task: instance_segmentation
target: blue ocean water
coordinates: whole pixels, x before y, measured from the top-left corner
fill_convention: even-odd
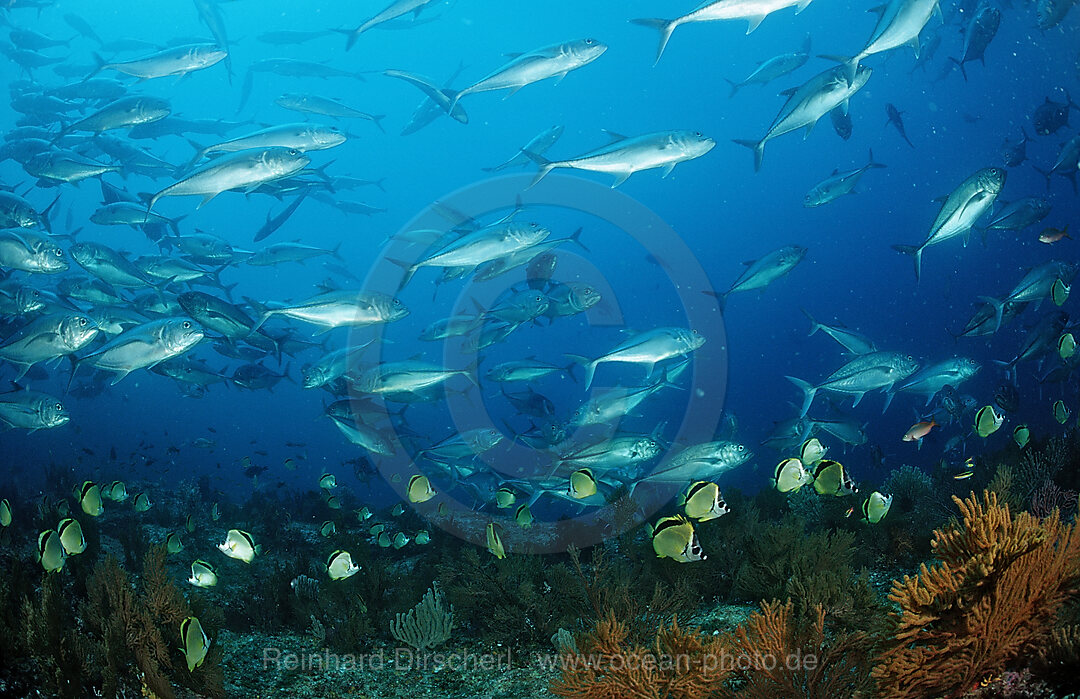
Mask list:
[[[182,118],[242,121],[229,135],[304,119],[273,104],[285,91],[318,94],[384,118],[385,133],[368,120],[317,118],[349,132],[345,146],[308,155],[331,175],[383,180],[385,185],[329,194],[386,210],[368,217],[344,213],[321,201],[309,201],[265,243],[291,241],[340,250],[342,265],[361,279],[384,263],[384,242],[433,203],[490,180],[482,168],[498,165],[545,128],[562,124],[566,132],[547,156],[571,158],[607,143],[603,129],[631,136],[675,129],[697,130],[715,140],[715,148],[661,178],[658,170],[637,173],[616,190],[659,216],[684,241],[717,291],[725,291],[750,261],[789,243],[807,247],[806,260],[762,292],[735,293],[700,331],[709,339],[692,372],[719,387],[704,398],[738,419],[736,439],[756,452],[751,463],[723,476],[722,487],[764,488],[782,454],[761,445],[777,422],[796,416],[801,396],[785,375],[817,382],[846,361],[841,348],[820,333],[810,338],[804,308],[821,321],[854,327],[884,349],[911,353],[924,364],[954,356],[974,357],[984,368],[960,391],[987,405],[1006,378],[993,361],[1013,358],[1028,326],[1055,308],[1049,298],[991,337],[952,339],[986,296],[1003,297],[1029,268],[1053,258],[1076,262],[1075,242],[1039,243],[1038,231],[1077,222],[1077,197],[1066,178],[1050,178],[1053,210],[1044,222],[1022,232],[975,233],[966,248],[957,239],[928,249],[918,285],[909,260],[890,246],[922,242],[940,206],[934,202],[980,168],[1000,165],[1003,140],[1016,140],[1046,96],[1063,103],[1068,89],[1079,95],[1075,11],[1058,27],[1040,32],[1030,6],[1003,7],[1004,21],[981,62],[940,76],[963,47],[959,29],[973,9],[944,6],[943,43],[927,66],[913,70],[913,52],[905,47],[866,59],[874,76],[850,102],[853,136],[840,140],[826,117],[804,141],[800,131],[769,142],[760,174],[753,171],[751,154],[731,140],[761,138],[784,101],[776,94],[831,66],[816,54],[852,55],[864,44],[876,21],[864,5],[819,0],[797,15],[789,8],[770,16],[749,36],[741,20],[679,27],[655,67],[656,32],[626,20],[691,10],[655,2],[437,2],[416,17],[364,33],[350,52],[336,33],[296,46],[272,46],[258,40],[263,31],[349,28],[380,9],[377,3],[218,2],[228,30],[232,77],[222,63],[180,79],[160,78],[130,85],[130,90],[167,99]],[[63,398],[72,420],[58,429],[0,433],[10,486],[29,493],[41,488],[46,464],[68,466],[79,480],[146,479],[164,490],[205,474],[228,496],[241,502],[255,489],[315,490],[317,475],[329,470],[365,501],[397,498],[376,479],[361,484],[344,464],[361,456],[377,461],[346,441],[321,412],[330,395],[298,386],[300,368],[319,356],[312,349],[283,361],[263,360],[275,372],[288,366],[289,379],[268,392],[213,385],[202,398],[183,397],[172,380],[140,370],[93,397]],[[629,235],[585,213],[539,208],[522,213],[564,238],[580,226],[587,250],[560,246],[560,271],[581,260],[582,280],[603,289],[604,302],[587,315],[522,328],[485,353],[481,367],[527,355],[564,365],[566,353],[598,357],[631,332],[688,323],[679,290],[701,302],[708,288],[689,288],[687,270],[658,264]],[[610,47],[598,60],[565,76],[506,92],[469,95],[466,126],[443,116],[413,136],[398,135],[422,96],[413,86],[380,74],[394,68],[445,80],[461,64],[459,88],[498,68],[511,53],[592,36]],[[131,36],[160,46],[183,37],[211,40],[192,3],[74,2],[23,9],[17,1],[4,14],[11,24],[54,37],[71,36],[64,13],[82,15],[105,41]],[[970,433],[971,420],[937,429],[919,450],[899,437],[928,413],[922,398],[900,395],[883,415],[881,395],[872,393],[854,410],[846,399],[838,411],[867,429],[868,441],[842,457],[856,481],[879,483],[887,471],[874,468],[870,447],[882,449],[887,469],[903,463],[936,468],[948,437],[962,435],[971,454],[988,446]],[[399,295],[412,313],[384,330],[383,358],[443,361],[444,347],[414,340],[425,325],[524,281],[520,271],[488,288],[450,281],[431,300],[436,274],[424,269]],[[52,229],[139,256],[158,249],[136,229],[96,226],[87,217],[101,202],[96,180],[45,188],[10,160],[0,165],[0,178],[41,210],[59,193]],[[194,197],[165,198],[154,211],[182,219],[181,233],[204,231],[251,251],[256,230],[288,202],[261,195],[225,192],[200,209]],[[234,264],[220,274],[236,298],[272,305],[309,298],[330,272],[314,261],[268,268]],[[1042,434],[1057,426],[1049,407],[1058,397],[1077,410],[1076,372],[1061,384],[1040,385],[1035,379],[1057,359],[1019,364],[1020,406],[995,438],[999,445],[1020,421]],[[1028,144],[1029,163],[1010,169],[1002,200],[1044,195],[1046,181],[1031,165],[1048,168],[1080,119],[1073,113],[1073,125]],[[297,58],[364,74],[364,78],[294,78],[259,71],[245,106],[237,111],[248,66],[269,58]],[[813,210],[802,206],[804,193],[832,172],[862,166],[870,150],[887,169],[868,171],[856,194]],[[761,60],[798,49],[809,33],[813,54],[805,67],[766,86],[747,86],[731,98],[725,79],[740,80]],[[647,434],[662,425],[671,439],[689,396],[665,392],[624,427]],[[586,398],[579,369],[574,381],[549,376],[536,384],[565,420]],[[433,405],[408,408],[420,444],[450,436],[463,427]],[[180,137],[139,141],[138,145],[176,165],[191,159],[193,146]],[[478,392],[495,427],[515,417],[494,386],[481,380]],[[132,193],[157,191],[173,180],[109,173],[102,179]],[[23,384],[61,397],[71,369],[64,362]],[[42,53],[91,66],[94,43],[78,39]],[[49,88],[68,82],[43,66],[28,76],[9,61],[6,76]],[[230,375],[239,364],[203,344],[191,353]],[[602,368],[608,384],[641,382],[641,367]],[[886,103],[901,108],[911,148],[886,121]],[[335,349],[356,337],[345,328],[313,339]],[[243,473],[243,457],[268,469],[255,480]],[[3,107],[5,129],[13,128],[22,115]],[[273,321],[311,339],[311,326]],[[608,175],[568,174],[607,186]],[[214,440],[213,450],[193,446],[199,438]],[[191,140],[206,146],[216,138],[202,133]],[[819,398],[812,415],[828,413]]]

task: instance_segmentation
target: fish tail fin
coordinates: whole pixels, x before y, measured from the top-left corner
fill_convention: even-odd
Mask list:
[[[734,97],[739,90],[742,86],[740,84],[733,81],[725,78],[724,80],[732,87],[729,94],[729,99]]]
[[[402,268],[405,272],[400,285],[402,287],[406,286],[413,277],[417,269],[416,265],[409,262],[387,256],[386,259],[395,265]]]
[[[725,310],[727,294],[729,292],[723,292],[723,293],[712,290],[703,290],[702,293],[706,295],[714,297],[716,300],[721,312]]]
[[[45,225],[46,231],[51,233],[51,216],[54,209],[60,200],[60,195],[57,196],[41,213],[41,217]]]
[[[109,62],[102,57],[97,51],[91,53],[92,59],[94,63],[94,68],[83,80],[88,80],[101,72]]]
[[[654,65],[659,62],[664,52],[674,30],[679,25],[679,20],[675,19],[671,20],[659,18],[639,18],[637,19],[630,19],[631,23],[641,26],[649,27],[657,30],[660,35],[658,48]]]
[[[379,114],[377,115],[372,115],[371,119],[380,131],[385,134],[386,133],[385,129],[382,124],[382,120],[385,118],[386,114]]]
[[[346,51],[351,50],[355,45],[361,33],[358,28],[352,30],[346,29],[334,29],[333,31],[346,35]]]
[[[1051,184],[1051,172],[1043,169],[1037,166],[1033,166],[1035,170],[1045,177],[1046,183],[1046,189],[1049,191]]]
[[[522,153],[539,166],[537,174],[529,186],[530,188],[536,185],[556,167],[555,163],[536,153],[526,150],[522,150]]]
[[[923,249],[923,246],[897,245],[892,245],[893,249],[904,254],[911,255],[913,256],[915,271],[917,282],[921,280],[921,262]]]
[[[854,81],[856,75],[860,60],[857,56],[843,56],[832,54],[821,54],[817,57],[840,64],[844,67],[846,77],[849,83]]]
[[[580,238],[583,228],[579,227],[576,231],[569,236],[568,240],[576,244],[580,247],[587,252],[592,252],[590,248],[581,242]]]
[[[813,335],[822,328],[822,325],[816,321],[816,320],[809,312],[802,308],[799,308],[802,312],[808,319],[811,325],[810,332],[809,330],[808,337]]]
[[[179,172],[186,172],[191,170],[207,155],[208,148],[189,138],[186,138],[189,144],[195,149],[195,153],[191,159],[184,165],[179,168],[177,168]]]
[[[249,334],[255,334],[274,313],[272,310],[264,310],[252,327]]]
[[[585,372],[585,387],[587,391],[590,387],[595,373],[596,365],[594,360],[580,355],[570,354],[564,354],[565,357],[573,362],[581,365]],[[568,371],[568,373],[573,374]]]
[[[447,114],[453,115],[459,101],[463,96],[464,90],[460,91],[456,91],[446,88],[442,90],[448,101],[446,107]]]
[[[765,143],[764,139],[759,141],[744,140],[736,139],[733,141],[740,145],[751,149],[754,155],[754,164],[755,172],[760,171],[763,159]]]
[[[955,64],[960,70],[966,83],[968,80],[963,62],[955,58],[949,57],[949,60]]]
[[[869,151],[868,161],[867,168],[885,168],[887,167],[884,163],[875,162],[873,153],[871,148]]]
[[[63,396],[66,396],[69,392],[77,371],[80,365],[82,360],[72,355],[67,355],[71,365],[71,372],[67,383],[64,390]]]
[[[1004,309],[1004,302],[988,296],[979,296],[978,298],[985,303],[990,305],[994,308],[995,316],[995,321],[994,332],[996,333],[1002,324]]]
[[[800,409],[800,418],[805,417],[816,395],[817,389],[807,382],[792,376],[785,377],[794,384],[797,388],[803,392],[803,403]]]
[[[169,220],[168,226],[172,231],[175,237],[179,237],[181,236],[179,228],[179,224],[183,219],[187,218],[187,213],[176,217]],[[171,243],[168,244],[171,246]]]

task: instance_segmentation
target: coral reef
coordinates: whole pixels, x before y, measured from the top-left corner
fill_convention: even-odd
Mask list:
[[[406,613],[398,613],[389,626],[390,635],[395,639],[417,650],[429,650],[449,640],[453,627],[453,605],[447,605],[436,582],[432,586],[417,605]]]
[[[1048,643],[1058,611],[1080,583],[1080,529],[1062,524],[1056,512],[1043,521],[1027,513],[1012,514],[1008,506],[999,504],[996,494],[986,491],[981,501],[973,494],[965,500],[956,499],[962,520],[936,532],[932,544],[938,563],[920,568],[919,575],[894,582],[889,598],[900,610],[890,614],[891,634],[881,645],[881,652],[873,673],[882,699],[900,699],[958,695],[977,686],[983,680],[1006,671],[1016,660],[1031,657]]]
[[[577,644],[579,654],[561,654],[562,676],[549,687],[552,693],[565,699],[706,699],[722,692],[727,673],[720,660],[729,656],[730,640],[725,637],[705,637],[694,631],[680,628],[676,620],[655,630],[655,637],[649,645],[634,644],[629,641],[630,631],[610,610],[591,632],[584,634]]]
[[[869,696],[873,684],[870,677],[868,636],[860,632],[837,634],[826,640],[825,610],[819,605],[812,608],[809,623],[799,624],[794,605],[790,600],[783,604],[777,601],[762,604],[760,613],[756,613],[735,631],[733,685],[739,689],[733,694],[741,699],[858,699]]]
[[[867,620],[878,614],[880,606],[870,587],[867,574],[857,575],[852,567],[854,534],[844,531],[805,533],[802,521],[789,516],[779,524],[763,524],[749,543],[746,558],[738,569],[733,593],[737,598],[755,602],[776,599],[790,599],[795,601],[795,612],[800,621],[812,619],[814,607],[820,606],[844,628],[861,628]]]
[[[517,555],[498,560],[474,547],[466,547],[458,549],[447,549],[438,568],[438,579],[455,611],[461,615],[461,624],[482,631],[487,640],[497,643],[517,642],[546,643],[560,627],[573,628],[577,626],[580,610],[589,607],[585,592],[572,571],[563,562],[551,563],[549,558],[532,555]]]
[[[102,673],[103,689],[107,695],[115,694],[124,686],[143,686],[161,699],[169,699],[175,695],[173,683],[177,683],[205,696],[224,697],[222,671],[220,665],[221,649],[212,645],[206,660],[194,672],[188,673],[174,648],[178,647],[178,630],[183,619],[193,615],[193,611],[173,582],[165,567],[167,553],[163,546],[154,546],[147,553],[139,586],[133,586],[126,572],[114,557],[109,556],[96,567],[87,584],[88,596],[81,610],[81,616],[101,650],[98,660]],[[202,624],[210,630],[209,619],[204,619]]]

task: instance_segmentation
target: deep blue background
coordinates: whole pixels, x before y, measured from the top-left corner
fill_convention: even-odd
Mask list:
[[[333,151],[312,154],[315,166],[336,158],[330,173],[386,180],[386,193],[365,188],[340,195],[389,210],[372,218],[348,216],[310,200],[268,243],[292,239],[332,248],[339,240],[348,265],[362,278],[386,238],[437,198],[486,178],[480,167],[498,165],[541,130],[562,123],[567,131],[549,156],[572,157],[605,143],[601,128],[632,135],[670,129],[697,129],[715,138],[718,146],[704,158],[679,165],[666,180],[655,171],[636,174],[619,189],[662,216],[696,253],[717,288],[724,291],[748,261],[787,243],[809,247],[807,258],[791,275],[763,292],[732,295],[725,314],[730,368],[726,406],[739,417],[740,438],[757,451],[760,470],[729,478],[753,489],[765,484],[778,455],[758,445],[776,421],[789,417],[800,396],[784,375],[816,380],[841,364],[840,348],[823,336],[808,338],[803,306],[823,322],[840,321],[872,337],[881,348],[907,351],[927,361],[965,353],[987,366],[964,390],[987,404],[1001,378],[990,359],[1011,359],[1035,310],[993,338],[953,341],[945,329],[961,330],[979,295],[1005,295],[1028,267],[1055,256],[1076,259],[1075,242],[1040,245],[1036,230],[932,247],[924,257],[922,285],[916,286],[910,262],[889,246],[923,241],[941,197],[978,168],[1000,164],[1002,140],[1016,137],[1047,94],[1061,102],[1065,87],[1080,95],[1075,38],[1080,15],[1076,9],[1056,30],[1038,31],[1032,6],[1008,8],[984,66],[969,63],[967,83],[956,71],[936,82],[949,56],[961,53],[954,8],[946,6],[946,38],[931,66],[912,74],[913,54],[905,48],[866,60],[875,74],[851,104],[855,135],[844,143],[825,119],[807,140],[795,133],[768,143],[762,172],[754,175],[750,153],[730,140],[760,138],[784,101],[776,94],[829,66],[819,58],[769,87],[748,86],[732,99],[724,79],[741,80],[763,59],[799,48],[806,32],[813,36],[813,53],[853,54],[875,26],[866,4],[819,0],[798,16],[790,9],[773,14],[749,37],[742,21],[679,27],[655,68],[656,33],[626,20],[692,10],[691,4],[640,0],[600,3],[460,0],[425,14],[436,19],[407,29],[369,31],[348,54],[337,34],[296,47],[272,47],[254,38],[267,30],[351,27],[382,8],[382,3],[243,1],[223,3],[236,73],[230,85],[222,64],[179,81],[158,78],[141,85],[141,92],[167,97],[184,118],[250,119],[253,127],[302,120],[272,103],[282,92],[307,92],[337,98],[360,110],[385,115],[386,135],[365,120],[339,122],[358,138]],[[183,399],[168,379],[139,371],[96,399],[68,401],[73,420],[66,428],[32,435],[7,431],[0,438],[8,467],[25,487],[37,487],[41,463],[79,463],[82,474],[103,480],[137,474],[165,484],[206,470],[241,497],[251,488],[236,463],[257,448],[269,453],[254,458],[278,476],[312,489],[319,473],[359,454],[320,413],[324,394],[282,383],[273,394],[213,388],[203,400]],[[463,102],[471,121],[465,126],[444,118],[411,137],[397,135],[421,97],[413,87],[391,78],[301,80],[260,73],[245,111],[235,114],[246,65],[268,57],[297,57],[351,70],[403,69],[443,79],[464,62],[461,87],[503,64],[503,54],[591,36],[610,45],[606,55],[562,81],[531,85],[504,101],[505,92],[473,95]],[[617,232],[572,216],[537,214],[561,238],[582,224],[590,261],[606,278],[588,280],[611,290],[632,329],[685,323],[670,282]],[[106,41],[129,36],[162,43],[178,36],[208,37],[191,2],[69,1],[44,11],[10,11],[12,22],[57,37],[72,34],[61,16],[73,11],[88,19]],[[166,198],[156,209],[167,215],[188,215],[183,230],[208,230],[247,248],[269,210],[282,210],[274,200],[227,192],[197,212],[195,198]],[[854,412],[886,452],[888,465],[937,463],[947,431],[919,451],[899,441],[923,401],[901,395],[883,418],[879,395],[870,395]],[[599,354],[620,339],[614,327],[585,332],[577,321],[526,329],[507,346],[493,349],[487,363],[532,353],[560,364],[562,351]],[[269,302],[306,298],[326,272],[315,262],[267,269],[242,266],[223,275],[242,295]],[[91,238],[140,255],[155,250],[136,230],[97,227],[85,220],[98,202],[98,186],[64,187],[63,212]],[[439,292],[443,309],[427,308],[433,273],[422,273],[403,296],[415,313],[393,330],[400,358],[430,348],[406,340],[453,305],[459,286]],[[803,193],[834,170],[862,166],[870,148],[887,169],[868,172],[858,194],[817,209],[803,209]],[[1028,365],[1022,366],[1023,418],[1041,433],[1055,427],[1048,407],[1061,388],[1038,392]],[[1065,178],[1053,178],[1054,209],[1045,225],[1076,225],[1077,199]],[[119,471],[101,458],[114,444],[123,459],[142,439],[154,445],[158,464]],[[1003,199],[1043,194],[1045,180],[1027,164],[1010,172]],[[1074,127],[1029,144],[1031,159],[1047,168]],[[567,414],[584,398],[580,389],[554,378],[541,385]],[[138,142],[174,163],[188,160],[192,148],[179,138]],[[885,121],[886,102],[902,108],[912,150]],[[846,458],[857,479],[877,480],[864,447]],[[11,161],[0,166],[4,183],[22,185],[28,178]],[[71,61],[90,64],[91,42],[76,39]],[[105,176],[133,191],[154,190],[154,182]],[[308,459],[295,474],[285,474],[280,463],[301,452]],[[185,445],[203,435],[218,440],[213,454]],[[55,194],[39,190],[29,197],[42,208]],[[205,348],[196,353],[216,366],[227,363]],[[67,378],[64,367],[53,385],[34,388],[60,391]],[[37,79],[59,85],[63,80],[41,68]],[[663,414],[631,426],[647,433]],[[0,123],[12,124],[17,115],[3,106]],[[339,347],[348,333],[336,330],[331,341]],[[179,456],[165,456],[168,445],[182,446]],[[307,442],[304,449],[285,448],[285,441]],[[1003,444],[1011,424],[991,444]],[[634,368],[618,375],[637,381]]]

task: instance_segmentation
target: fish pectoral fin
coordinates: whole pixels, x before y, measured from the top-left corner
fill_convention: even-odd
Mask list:
[[[663,166],[661,171],[662,175],[662,178],[666,178],[673,170],[677,163],[672,162]]]
[[[617,187],[627,180],[633,173],[632,171],[627,171],[629,172],[617,173],[611,186],[612,190]]]
[[[814,129],[816,125],[817,121],[814,121],[807,125],[804,132],[804,140],[808,139]]]
[[[854,396],[854,401],[852,405],[853,408],[858,406],[865,394],[866,393],[856,393],[852,395]]]
[[[798,0],[796,7],[796,14],[799,14],[809,6],[812,0]]]
[[[746,18],[748,25],[746,33],[748,35],[758,28],[758,27],[765,18],[766,15],[759,15],[755,16],[751,16]]]
[[[196,209],[200,209],[209,202],[217,196],[218,192],[216,192],[204,196],[203,198],[197,206]]]
[[[921,46],[918,35],[916,36],[906,43],[912,48],[916,58],[919,58],[920,54]]]

